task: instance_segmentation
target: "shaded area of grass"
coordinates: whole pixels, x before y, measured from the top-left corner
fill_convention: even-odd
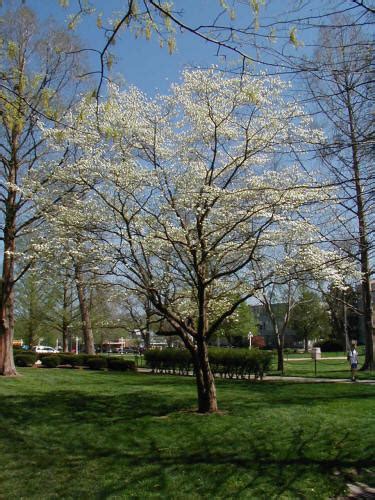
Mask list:
[[[31,498],[164,498],[188,499],[205,498],[333,498],[343,492],[348,481],[368,480],[375,469],[375,425],[373,413],[375,387],[354,385],[263,383],[217,381],[221,414],[205,416],[194,413],[196,393],[193,378],[81,371],[22,369],[22,377],[14,379],[0,379],[0,473],[2,499]]]

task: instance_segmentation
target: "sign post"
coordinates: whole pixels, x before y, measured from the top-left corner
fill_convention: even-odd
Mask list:
[[[254,336],[251,331],[248,333],[249,349],[250,351],[252,347],[252,337]]]

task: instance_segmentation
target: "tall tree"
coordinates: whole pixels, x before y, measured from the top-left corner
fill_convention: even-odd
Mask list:
[[[296,304],[291,313],[290,323],[299,338],[304,341],[306,353],[308,350],[308,341],[328,336],[330,332],[330,326],[329,317],[327,310],[319,296],[315,293],[305,288],[303,288]]]
[[[364,318],[366,345],[366,354],[363,368],[370,369],[374,368],[375,351],[375,333],[372,323],[371,278],[373,271],[371,264],[374,247],[374,199],[372,194],[375,181],[373,165],[373,109],[374,88],[373,81],[374,55],[372,42],[359,27],[354,26],[353,19],[346,16],[331,18],[333,24],[330,31],[324,30],[321,34],[320,41],[321,45],[315,54],[314,60],[310,62],[311,73],[307,81],[310,94],[319,114],[323,117],[327,138],[326,143],[320,147],[322,161],[331,174],[332,181],[338,185],[341,195],[341,205],[336,207],[334,224],[339,228],[335,231],[334,242],[342,251],[347,252],[356,258],[362,275],[361,282],[361,313]]]
[[[2,271],[0,295],[0,374],[11,375],[16,373],[13,360],[12,347],[14,324],[14,284],[26,271],[31,262],[26,262],[20,267],[19,276],[15,276],[15,264],[17,257],[17,240],[30,233],[40,217],[32,208],[30,201],[30,194],[23,191],[24,182],[36,171],[49,152],[40,133],[40,122],[61,119],[69,106],[76,90],[75,81],[76,58],[66,54],[77,48],[77,44],[71,36],[53,26],[40,26],[33,12],[29,8],[23,7],[14,11],[7,11],[0,19],[1,58],[0,77],[0,176],[1,180],[0,193],[0,236],[2,243]],[[47,175],[43,182],[47,182]]]
[[[297,260],[301,268],[313,268],[341,279],[331,265],[336,256],[316,247],[312,248],[314,225],[307,221],[312,205],[327,198],[327,191],[313,184],[294,166],[275,168],[275,154],[287,161],[291,145],[301,149],[319,133],[311,129],[296,105],[283,99],[284,84],[279,79],[226,76],[213,70],[184,72],[182,84],[172,86],[171,96],[149,101],[135,88],[123,93],[112,86],[110,100],[102,104],[83,102],[70,129],[48,132],[56,147],[63,149],[67,143],[75,145],[75,155],[67,158],[64,169],[56,169],[56,175],[91,189],[90,206],[82,216],[82,204],[65,219],[67,224],[83,219],[85,227],[96,227],[93,236],[99,236],[108,259],[112,259],[112,273],[129,289],[147,297],[158,314],[167,320],[191,354],[195,368],[199,412],[213,412],[217,410],[216,388],[208,359],[208,341],[228,317],[261,286],[254,278],[254,265],[266,255],[268,250],[282,245],[297,233],[305,235],[304,243],[290,260]],[[275,259],[268,274],[273,275],[278,264]]]

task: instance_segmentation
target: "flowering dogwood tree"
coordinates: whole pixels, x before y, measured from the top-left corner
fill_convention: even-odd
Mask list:
[[[317,233],[310,219],[313,205],[325,202],[331,195],[329,190],[318,186],[290,162],[288,154],[292,147],[302,153],[308,144],[319,139],[319,131],[313,130],[299,107],[282,97],[287,85],[277,78],[224,75],[213,69],[184,72],[181,84],[172,85],[170,95],[149,100],[134,87],[123,93],[111,86],[108,100],[99,105],[85,100],[71,117],[71,128],[46,132],[56,150],[74,145],[75,156],[68,157],[64,168],[56,168],[55,176],[60,180],[91,190],[91,200],[87,214],[93,222],[92,229],[112,264],[112,275],[130,290],[147,297],[156,313],[163,317],[180,337],[192,356],[196,375],[199,412],[217,412],[216,389],[208,358],[208,341],[228,317],[274,275],[281,262],[269,260],[268,274],[257,280],[256,266],[297,234],[300,245],[286,268],[292,268],[292,260],[297,262],[300,270],[310,268],[313,262],[336,282],[341,280],[340,273],[327,263],[332,258],[316,245]],[[72,204],[70,221],[75,218]]]

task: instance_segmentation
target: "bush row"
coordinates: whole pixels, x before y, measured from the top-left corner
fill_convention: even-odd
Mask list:
[[[225,378],[246,378],[253,374],[257,377],[261,378],[266,371],[270,368],[272,360],[272,353],[267,351],[262,351],[258,349],[239,349],[209,348],[209,359],[213,375]],[[154,372],[163,373],[186,374],[190,371],[194,371],[193,361],[190,354],[187,350],[167,349],[162,350],[149,350],[144,353],[145,360],[148,367]]]
[[[59,354],[41,354],[39,357],[43,367],[52,368],[62,365],[74,367],[81,366],[86,366],[94,370],[107,369],[117,371],[136,371],[136,366],[134,361],[116,357],[99,356],[84,354],[74,355],[76,354],[63,353]],[[15,364],[18,366],[30,366],[34,364],[38,357],[35,353],[31,352],[15,353]]]

